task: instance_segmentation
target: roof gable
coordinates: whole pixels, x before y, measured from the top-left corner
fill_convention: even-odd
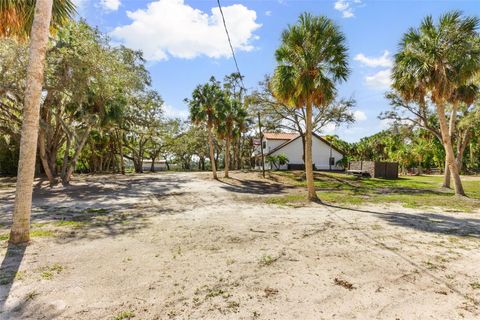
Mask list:
[[[264,156],[266,156],[270,155],[275,152],[281,149],[287,145],[291,143],[301,137],[298,133],[296,137],[297,138],[294,138],[285,142],[273,149]],[[345,155],[343,151],[340,150],[334,146],[329,142],[320,136],[314,133],[313,132],[313,137],[316,138],[322,142],[326,144],[333,149],[344,156]]]

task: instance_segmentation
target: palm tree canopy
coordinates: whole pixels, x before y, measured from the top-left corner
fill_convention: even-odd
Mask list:
[[[223,100],[223,107],[221,108],[222,114],[219,118],[219,124],[217,129],[218,135],[222,138],[237,136],[244,130],[247,113],[246,109],[238,99],[232,98],[231,97]]]
[[[33,22],[36,0],[0,0],[0,38],[5,37],[14,37],[23,40],[28,39]],[[53,0],[51,28],[53,32],[58,29],[74,16],[76,13],[75,3],[71,0]]]
[[[193,123],[198,124],[207,122],[209,126],[215,124],[222,115],[221,109],[224,102],[224,94],[218,81],[216,81],[214,77],[211,77],[209,82],[202,85],[198,85],[193,91],[191,99],[184,99],[189,104],[190,118]]]
[[[316,106],[324,106],[331,102],[336,94],[335,83],[346,80],[349,73],[347,49],[345,42],[345,36],[331,20],[324,16],[313,16],[308,13],[303,13],[299,18],[298,23],[287,28],[282,34],[282,41],[280,47],[276,50],[275,54],[278,65],[275,70],[270,84],[277,99],[290,106],[300,108],[310,103]]]
[[[429,92],[434,102],[448,101],[455,96],[454,93],[456,89],[465,84],[480,70],[480,39],[477,31],[480,25],[480,20],[475,17],[463,17],[460,11],[452,11],[441,16],[436,24],[431,16],[427,16],[422,22],[419,28],[411,28],[403,37],[400,43],[400,52],[395,55],[395,62],[392,75],[393,87],[407,100],[415,100]]]

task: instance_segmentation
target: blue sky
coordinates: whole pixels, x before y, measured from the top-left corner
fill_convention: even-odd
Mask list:
[[[340,97],[354,97],[358,103],[355,109],[357,122],[349,127],[325,127],[324,134],[336,134],[351,143],[383,129],[388,125],[377,118],[380,112],[389,108],[383,96],[387,89],[392,56],[402,35],[409,27],[418,25],[424,16],[430,14],[435,17],[449,10],[458,9],[469,15],[480,15],[480,0],[430,1],[395,1],[341,0],[333,1],[311,0],[273,0],[221,1],[241,72],[245,75],[245,86],[250,89],[255,88],[265,75],[272,73],[275,66],[274,52],[279,43],[281,33],[287,25],[295,23],[300,13],[306,11],[318,15],[326,15],[335,21],[346,35],[349,50],[351,74],[348,81],[339,86]],[[220,80],[225,75],[235,71],[234,61],[230,56],[228,44],[220,22],[215,0],[77,0],[80,16],[110,35],[114,41],[144,51],[153,80],[153,85],[166,101],[166,115],[185,117],[188,113],[184,100],[197,84],[207,81],[212,74]]]

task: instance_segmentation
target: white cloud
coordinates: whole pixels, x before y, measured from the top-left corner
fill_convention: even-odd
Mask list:
[[[172,106],[168,104],[164,104],[164,115],[168,118],[179,118],[183,120],[187,120],[189,117],[189,111],[185,109],[179,109]]]
[[[367,116],[366,116],[365,112],[358,110],[356,111],[354,111],[353,114],[355,121],[359,122],[367,120]]]
[[[115,28],[111,34],[116,39],[129,47],[143,51],[146,59],[151,60],[165,60],[171,57],[190,59],[203,55],[213,58],[230,57],[231,53],[218,7],[211,8],[211,15],[185,4],[183,0],[158,0],[148,4],[147,8],[134,11],[127,11],[127,16],[132,20],[131,24],[126,25]],[[256,22],[256,12],[240,4],[222,7],[233,47],[238,51],[251,51],[255,47],[250,43],[258,38],[253,32],[262,26]]]
[[[100,0],[100,5],[104,10],[111,11],[117,11],[119,8],[121,4],[121,1],[119,0]]]
[[[366,56],[362,53],[357,54],[354,58],[355,61],[358,61],[363,65],[370,67],[391,67],[393,63],[392,59],[390,56],[390,52],[386,49],[383,54],[381,56],[377,57],[368,57]]]
[[[265,15],[267,16],[271,16],[272,15],[272,11],[268,10],[269,11],[265,11]]]
[[[367,86],[377,89],[381,89],[381,90],[389,88],[391,84],[391,71],[390,69],[387,69],[379,71],[378,72],[370,76],[366,76],[365,79]]]
[[[362,2],[357,0],[350,1],[352,0],[337,0],[334,4],[334,9],[342,13],[342,17],[345,18],[350,18],[354,17],[354,9],[353,4],[359,4]]]

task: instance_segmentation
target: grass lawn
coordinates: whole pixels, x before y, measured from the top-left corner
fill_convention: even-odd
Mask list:
[[[319,198],[328,203],[346,205],[360,205],[366,203],[399,203],[405,207],[414,208],[440,207],[449,210],[470,212],[480,207],[480,177],[466,177],[462,179],[468,198],[464,199],[455,197],[452,190],[441,187],[443,176],[407,176],[395,179],[359,178],[341,173],[333,173],[315,172],[315,184]],[[306,182],[302,171],[278,171],[270,173],[270,178],[299,186],[306,186]],[[304,195],[293,194],[284,196],[268,198],[268,203],[285,204],[301,203],[304,199]]]

